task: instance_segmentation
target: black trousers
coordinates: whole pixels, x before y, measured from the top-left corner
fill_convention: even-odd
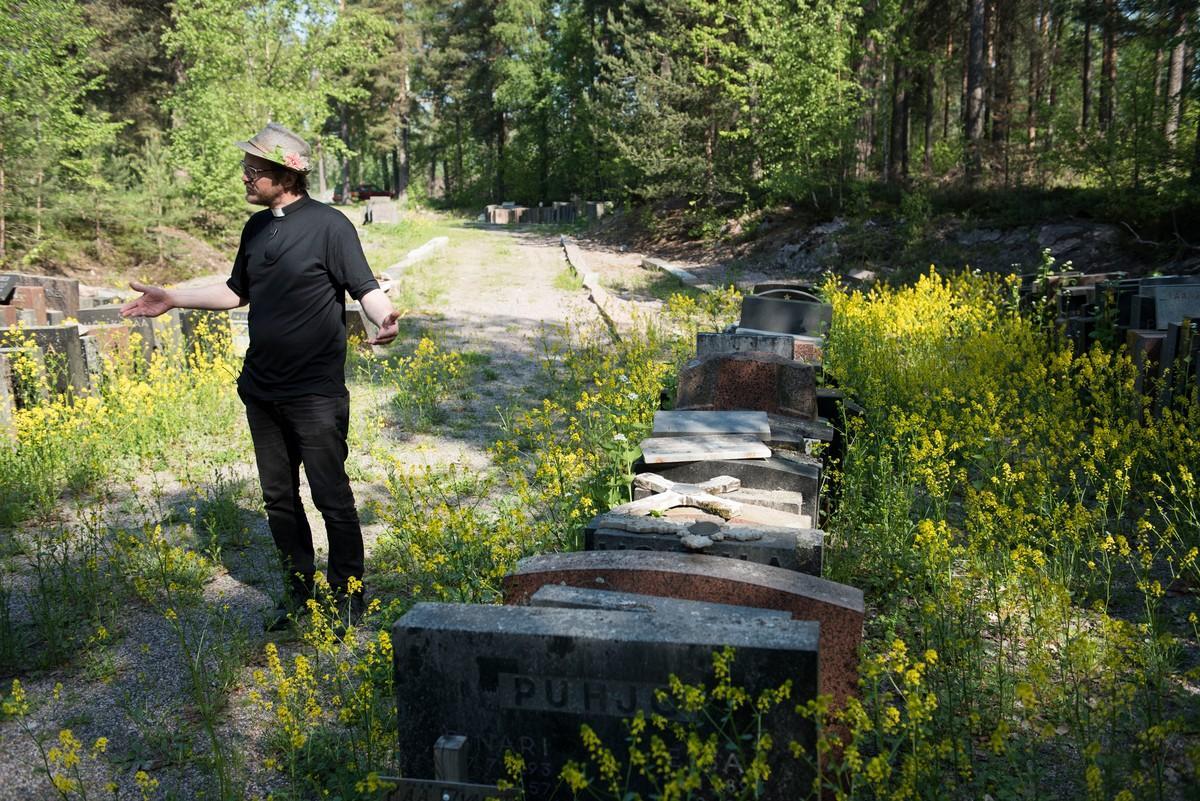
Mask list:
[[[364,550],[361,528],[350,483],[344,467],[348,452],[349,396],[331,397],[312,395],[281,401],[265,401],[243,396],[271,533],[290,581],[289,588],[294,597],[315,572],[312,532],[302,505],[300,491],[300,469],[303,465],[315,504],[324,518],[329,548],[327,579],[332,590],[345,592],[349,578],[363,576]],[[300,574],[307,580],[298,582],[294,574]]]

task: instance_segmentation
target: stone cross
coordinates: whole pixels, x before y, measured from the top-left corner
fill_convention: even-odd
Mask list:
[[[698,484],[689,484],[671,481],[653,473],[641,473],[634,478],[634,486],[656,493],[643,498],[611,509],[609,514],[620,514],[636,516],[643,516],[683,506],[695,507],[728,520],[736,516],[743,506],[739,503],[716,496],[721,493],[731,492],[740,489],[741,483],[739,479],[728,476],[718,476]]]

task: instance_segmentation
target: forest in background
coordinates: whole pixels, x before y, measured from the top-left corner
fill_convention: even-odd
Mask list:
[[[169,4],[144,0],[0,0],[0,262],[7,268],[59,268],[77,258],[131,265],[171,259],[169,231],[183,229],[219,241],[245,212],[234,143],[274,119],[302,133],[319,156],[310,187],[321,194],[367,181],[389,187],[404,201],[468,209],[508,200],[529,204],[572,198],[617,200],[642,209],[669,202],[689,209],[697,235],[714,237],[728,218],[780,204],[822,216],[862,207],[875,194],[1073,191],[1107,215],[1150,222],[1200,206],[1200,104],[1196,0],[408,0],[194,0]]]

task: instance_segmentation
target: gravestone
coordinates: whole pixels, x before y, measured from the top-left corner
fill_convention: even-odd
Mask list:
[[[823,356],[825,344],[825,337],[821,336],[798,334],[774,334],[778,336],[784,336],[791,339],[791,345],[790,352],[784,355],[795,360],[817,364],[823,363]],[[734,327],[732,334],[742,336],[765,336],[772,335],[772,332],[740,327]]]
[[[647,438],[640,443],[644,461],[649,464],[658,464],[699,461],[763,458],[771,457],[771,449],[765,445],[756,436],[714,435],[713,436],[657,437]]]
[[[763,412],[741,411],[697,411],[661,410],[654,413],[651,437],[670,437],[731,434],[753,436],[760,440],[765,440],[770,437],[771,429],[767,414]]]
[[[541,587],[530,598],[530,606],[650,613],[677,618],[692,618],[698,621],[707,620],[727,623],[748,617],[764,617],[791,618],[787,611],[762,609],[724,604],[681,600],[665,597],[551,584]]]
[[[795,619],[820,623],[820,692],[833,695],[836,705],[856,694],[858,650],[862,635],[864,604],[862,590],[807,574],[761,564],[704,555],[618,551],[585,551],[534,556],[519,561],[514,572],[502,580],[506,604],[525,604],[540,587],[555,584],[786,611]]]
[[[373,197],[368,198],[365,215],[365,223],[395,224],[400,222],[399,207],[394,199],[382,197]]]
[[[812,419],[817,416],[816,372],[813,365],[772,355],[757,353],[728,353],[703,357],[687,362],[680,371],[675,408],[683,410],[754,410]]]
[[[0,328],[6,328],[16,326],[19,320],[19,310],[14,307],[7,305],[0,305]]]
[[[1155,310],[1154,319],[1156,328],[1163,330],[1171,323],[1179,324],[1185,319],[1200,319],[1200,276],[1162,276],[1142,279],[1141,295],[1153,297]],[[1150,325],[1143,325],[1145,329]]]
[[[233,334],[229,311],[180,309],[178,319],[180,343],[189,359],[198,354],[209,358],[219,349],[230,345]]]
[[[9,303],[17,285],[17,279],[15,275],[9,274],[0,275],[0,304],[7,304]]]
[[[35,346],[0,347],[0,358],[6,361],[10,370],[10,383],[13,401],[16,408],[25,408],[47,401],[46,387],[39,381],[31,382],[23,379],[23,370],[17,368],[20,360],[29,360],[33,362],[32,369],[28,371],[39,376],[45,373],[45,361],[42,351]]]
[[[238,356],[244,356],[249,346],[249,309],[243,306],[229,310],[228,314],[232,340],[233,353]]]
[[[78,324],[57,326],[30,326],[22,330],[23,334],[34,343],[43,354],[47,377],[52,391],[59,394],[78,394],[86,391],[89,385],[89,378]]]
[[[813,303],[821,303],[817,288],[811,284],[802,282],[770,281],[755,284],[752,289],[752,295],[803,301]]]
[[[150,328],[141,320],[135,321],[131,320],[121,324],[102,324],[85,326],[81,329],[85,360],[89,372],[93,377],[102,371],[104,357],[110,358],[118,365],[138,363],[148,365],[153,357],[153,343],[145,337]]]
[[[1144,392],[1149,386],[1150,382],[1159,372],[1160,351],[1167,331],[1132,329],[1126,332],[1126,343],[1137,372],[1135,380],[1135,391]]]
[[[505,750],[519,753],[526,762],[522,784],[528,801],[571,798],[572,792],[557,778],[566,761],[589,762],[579,729],[586,723],[623,764],[628,762],[627,721],[639,711],[704,728],[700,715],[683,711],[660,693],[673,675],[688,684],[712,684],[712,654],[729,645],[736,650],[731,679],[753,696],[791,681],[791,699],[771,711],[765,723],[779,744],[770,757],[772,772],[763,799],[793,800],[811,784],[811,771],[782,745],[794,740],[811,749],[815,742],[812,724],[795,713],[794,706],[816,696],[818,681],[818,624],[765,616],[744,616],[722,623],[682,616],[588,609],[418,603],[392,627],[401,774],[414,779],[434,778],[433,745],[446,734],[466,736],[465,782],[493,785],[505,777]],[[723,751],[717,770],[728,775],[729,754]],[[642,784],[633,787],[645,793],[652,789]]]
[[[823,303],[816,303],[755,295],[748,295],[743,298],[739,328],[803,335],[822,336],[828,332],[832,319],[832,305]]]
[[[7,276],[15,277],[16,286],[27,286],[40,287],[45,291],[46,308],[63,312],[66,317],[76,319],[80,308],[80,300],[79,281],[75,279],[15,273],[0,274],[0,278]]]
[[[38,286],[18,285],[13,290],[9,305],[19,310],[29,311],[33,313],[34,325],[47,325],[47,298],[44,288]]]
[[[640,458],[633,463],[634,474],[652,472],[672,481],[690,484],[699,484],[717,476],[725,475],[738,478],[743,488],[762,490],[783,490],[799,493],[804,499],[803,513],[817,521],[822,475],[822,466],[820,461],[812,457],[774,455],[766,459],[725,460],[650,465]]]
[[[781,334],[725,333],[696,333],[696,351],[697,357],[728,353],[768,353],[784,358],[794,358],[794,338]]]
[[[352,301],[346,303],[345,312],[345,318],[348,338],[358,337],[363,342],[376,336],[379,328],[372,322],[363,310],[360,303]]]

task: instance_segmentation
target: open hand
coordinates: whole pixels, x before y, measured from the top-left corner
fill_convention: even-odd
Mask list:
[[[398,333],[398,320],[400,316],[398,311],[393,311],[384,318],[375,337],[368,340],[368,345],[384,345],[389,343],[397,337]]]
[[[120,310],[122,317],[156,317],[175,307],[169,300],[166,291],[160,287],[146,285],[136,282],[130,282],[130,287],[136,291],[143,293],[141,297],[123,305]]]

